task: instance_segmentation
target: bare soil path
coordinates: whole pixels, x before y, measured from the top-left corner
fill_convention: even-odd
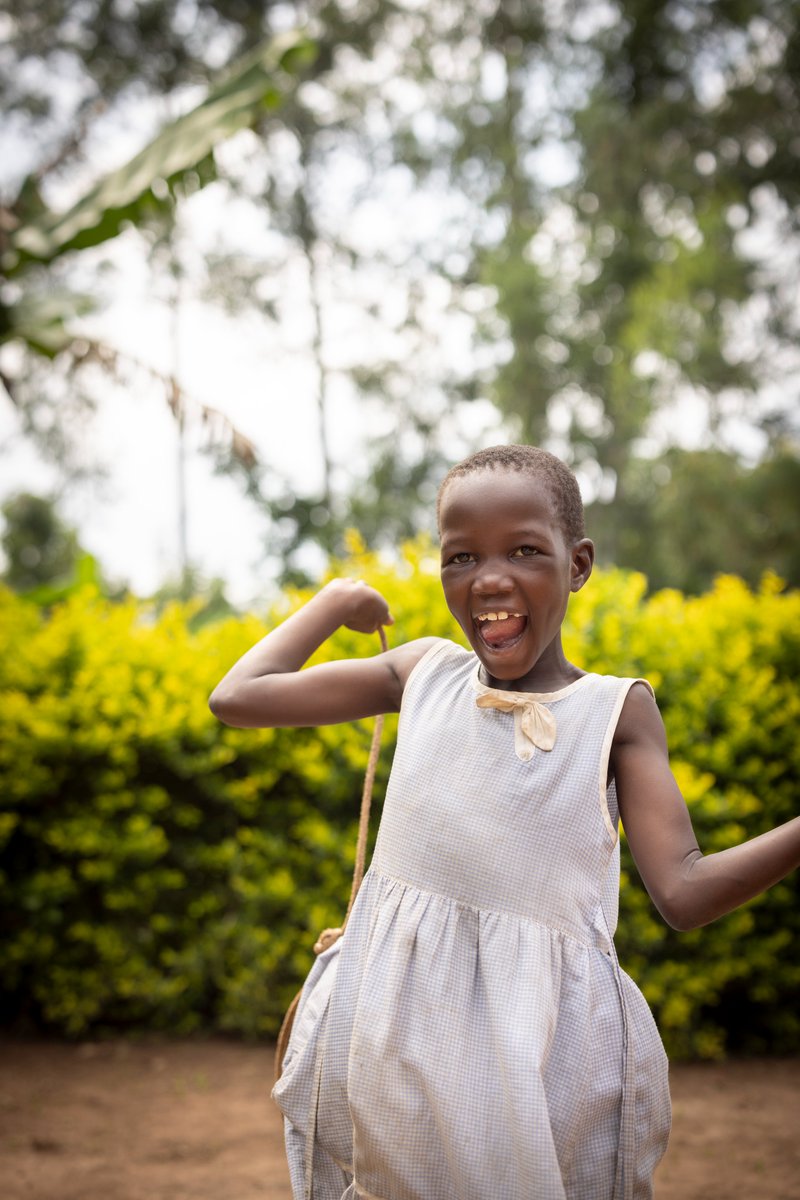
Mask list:
[[[0,1194],[4,1200],[291,1200],[283,1156],[280,1117],[269,1098],[273,1055],[269,1046],[247,1046],[218,1039],[207,1041],[123,1041],[69,1045],[40,1042],[0,1042]],[[671,1075],[675,1119],[670,1149],[657,1175],[656,1200],[800,1200],[800,1060],[759,1060],[724,1064],[675,1065]]]

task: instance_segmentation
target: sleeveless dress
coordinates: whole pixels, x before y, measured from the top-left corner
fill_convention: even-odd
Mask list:
[[[666,1147],[671,1119],[666,1056],[644,997],[619,966],[613,943],[618,908],[619,851],[615,789],[605,786],[614,731],[632,679],[588,674],[557,692],[535,695],[495,691],[479,682],[477,657],[451,642],[440,641],[416,665],[404,691],[397,746],[375,851],[342,939],[318,958],[305,984],[281,1077],[272,1093],[284,1115],[294,1200],[645,1200],[652,1196],[652,1173]],[[521,731],[521,716],[532,700],[557,732],[552,750],[533,747]],[[483,703],[506,702],[507,711],[477,705]]]

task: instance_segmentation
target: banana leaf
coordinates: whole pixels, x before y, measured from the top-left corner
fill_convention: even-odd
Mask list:
[[[157,136],[130,161],[106,175],[64,214],[44,209],[11,231],[3,264],[10,277],[32,260],[47,264],[67,251],[96,245],[117,235],[124,223],[142,220],[159,205],[158,194],[165,183],[171,187],[185,174],[203,167],[202,183],[212,176],[208,168],[214,147],[244,127],[252,127],[264,112],[276,110],[297,84],[299,74],[313,61],[316,53],[313,43],[302,33],[291,32],[261,44],[237,62],[197,107],[165,126]]]

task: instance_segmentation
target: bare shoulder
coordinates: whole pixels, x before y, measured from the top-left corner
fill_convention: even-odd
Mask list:
[[[613,743],[614,749],[656,742],[659,746],[666,746],[666,736],[662,717],[653,693],[647,685],[637,681],[628,690],[616,728]]]

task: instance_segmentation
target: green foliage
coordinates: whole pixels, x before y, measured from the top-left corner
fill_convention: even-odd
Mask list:
[[[57,283],[55,274],[74,251],[95,246],[115,238],[125,226],[147,227],[156,218],[172,217],[177,198],[202,188],[217,178],[215,148],[237,131],[253,126],[280,108],[316,55],[316,47],[302,32],[288,32],[262,42],[230,66],[196,106],[166,125],[137,155],[101,178],[65,212],[51,211],[43,202],[37,174],[25,178],[0,228],[0,267],[15,284],[0,295],[0,345],[16,340],[35,358],[62,359],[76,369],[90,360],[108,367],[118,362],[116,351],[75,337],[74,319],[95,309],[96,298]],[[18,376],[5,371],[1,383],[22,413],[42,398],[26,395],[25,370]],[[252,444],[234,429],[230,453],[232,463],[252,464]],[[61,431],[68,425],[63,414],[46,425]],[[45,449],[50,441],[31,423],[30,430]],[[169,391],[174,394],[177,384],[172,380]]]
[[[486,340],[493,348],[504,334],[505,357],[491,382],[490,394],[519,439],[549,445],[585,471],[605,508],[602,548],[610,561],[629,564],[624,542],[637,539],[641,515],[632,493],[653,454],[681,442],[685,423],[671,412],[677,397],[690,395],[704,422],[703,444],[719,449],[730,443],[730,400],[739,396],[739,410],[779,448],[787,433],[796,441],[788,399],[775,407],[746,401],[769,383],[780,386],[797,369],[797,320],[785,298],[796,290],[789,264],[797,244],[800,163],[794,147],[797,110],[798,5],[759,0],[728,4],[689,0],[679,5],[617,0],[583,24],[570,7],[549,11],[539,28],[531,27],[525,5],[508,9],[481,40],[500,80],[491,103],[481,103],[481,58],[474,57],[472,87],[459,86],[438,158],[461,169],[457,180],[500,236],[474,238],[474,273],[494,291],[493,310],[486,322]],[[536,153],[549,140],[572,151],[571,172],[555,184]],[[757,235],[772,228],[775,250],[758,250]],[[537,110],[534,96],[547,87],[549,100]]]
[[[239,470],[267,522],[267,553],[281,559],[284,580],[300,580],[310,544],[338,554],[344,529],[356,523],[373,545],[389,545],[415,528],[442,459],[474,448],[489,397],[507,423],[499,434],[547,444],[581,467],[595,496],[604,557],[621,565],[642,561],[640,482],[658,453],[687,437],[718,450],[738,441],[742,422],[763,430],[774,452],[797,453],[785,379],[797,371],[796,289],[791,267],[797,244],[800,159],[796,151],[798,4],[767,0],[646,5],[624,0],[582,12],[575,5],[398,6],[388,1],[312,5],[316,61],[300,87],[308,43],[283,51],[263,35],[308,19],[307,5],[155,0],[121,16],[117,6],[11,2],[0,94],[40,150],[39,161],[0,223],[12,285],[0,294],[0,341],[16,338],[34,352],[2,378],[22,414],[48,403],[47,438],[27,423],[48,454],[53,430],[69,441],[69,406],[52,385],[61,366],[116,361],[107,346],[87,357],[72,335],[87,297],[69,292],[75,260],[68,250],[111,238],[126,221],[158,227],[179,197],[227,170],[231,198],[251,204],[271,236],[261,258],[225,233],[204,268],[206,297],[292,327],[300,274],[307,275],[309,314],[306,354],[318,417],[312,450],[321,457],[321,483],[301,492],[278,463],[221,452],[218,465]],[[208,84],[224,59],[229,73],[202,101],[64,213],[47,212],[48,185],[83,149],[100,100],[125,110],[132,96],[162,94],[181,106],[179,86]],[[659,553],[648,565],[652,579],[697,589],[722,563],[704,561],[703,548],[721,540],[722,522],[711,522],[690,572],[674,570],[668,525],[658,525]],[[362,450],[339,461],[328,436],[342,395],[363,413]],[[257,142],[239,166],[215,159],[215,145],[244,122],[257,130]],[[33,358],[56,358],[50,379],[31,379]],[[692,398],[699,418],[689,429],[674,404]],[[427,198],[440,221],[413,220],[416,203]],[[71,114],[57,81],[66,72],[76,100]],[[389,238],[369,234],[381,212],[393,230]],[[359,323],[361,337],[338,339],[342,321]],[[51,106],[58,96],[64,134],[55,138]],[[742,572],[756,579],[765,563],[755,554]],[[646,514],[654,529],[669,498]],[[777,489],[766,514],[782,511]],[[420,188],[405,196],[410,171]],[[180,268],[173,228],[171,264]],[[792,581],[778,555],[771,564]]]
[[[28,493],[19,493],[8,498],[0,508],[5,525],[0,541],[6,560],[6,567],[3,577],[8,586],[17,591],[28,591],[41,585],[62,582],[73,575],[81,552],[76,533],[59,518],[55,502],[51,498],[38,496]]]
[[[199,105],[169,124],[129,162],[104,177],[66,213],[39,212],[34,219],[14,230],[10,238],[11,254],[5,268],[13,274],[15,253],[22,264],[30,257],[47,263],[70,250],[95,245],[116,236],[124,222],[140,223],[159,206],[159,184],[172,188],[191,171],[197,172],[197,183],[209,182],[215,175],[212,154],[214,147],[240,129],[253,125],[265,111],[279,108],[286,92],[296,85],[296,73],[314,60],[313,44],[297,32],[266,41],[232,67]]]
[[[754,467],[746,467],[734,456],[719,450],[684,451],[673,448],[657,460],[635,462],[630,473],[626,519],[618,505],[592,503],[586,514],[601,561],[607,560],[609,547],[616,543],[616,566],[635,566],[646,574],[652,589],[670,586],[695,594],[710,588],[717,574],[733,571],[755,587],[766,570],[773,570],[791,587],[800,587],[800,550],[796,535],[796,518],[800,496],[800,459],[786,451],[769,455]]]
[[[160,615],[135,600],[114,605],[85,588],[45,615],[9,592],[0,593],[0,681],[4,718],[0,731],[0,965],[3,1018],[73,1035],[104,1028],[225,1029],[252,1036],[274,1034],[285,1005],[310,965],[312,944],[321,927],[340,924],[347,900],[363,771],[372,722],[309,730],[234,731],[215,722],[205,699],[230,664],[264,632],[265,623],[253,616],[191,629],[192,604],[168,606]],[[646,598],[644,577],[617,571],[598,574],[573,603],[566,632],[569,653],[587,669],[649,675],[658,693],[671,741],[675,768],[703,846],[712,851],[793,816],[800,764],[796,730],[800,706],[800,598],[768,578],[756,594],[735,578],[721,578],[711,594],[690,600],[673,591]],[[789,881],[708,929],[679,935],[662,925],[625,857],[619,935],[622,961],[642,985],[673,1052],[714,1056],[729,1047],[788,1051],[800,1049],[800,1020],[795,1009],[800,967],[784,950],[800,934],[796,883]],[[384,564],[353,539],[341,572],[365,578],[385,592],[394,615],[393,644],[429,633],[459,638],[440,596],[435,551],[425,542],[409,544],[399,564]],[[378,642],[343,629],[318,652],[318,659],[377,653]],[[396,723],[389,718],[375,792],[385,788]],[[270,625],[307,597],[298,591],[267,615]]]
[[[647,581],[640,575],[616,571],[595,576],[574,607],[567,649],[587,669],[648,677],[655,689],[665,721],[674,771],[688,804],[701,848],[712,852],[756,835],[796,815],[800,756],[796,734],[800,703],[797,681],[800,664],[800,595],[784,592],[774,576],[767,576],[756,594],[735,576],[720,576],[710,593],[690,600],[671,589],[643,599]],[[625,850],[618,943],[621,960],[642,987],[657,1016],[664,1037],[672,1053],[713,1057],[727,1049],[796,1050],[800,1044],[800,1023],[796,1003],[800,966],[784,953],[800,934],[796,878],[782,882],[768,893],[705,929],[677,934],[662,923],[642,888],[630,883],[636,872]]]

